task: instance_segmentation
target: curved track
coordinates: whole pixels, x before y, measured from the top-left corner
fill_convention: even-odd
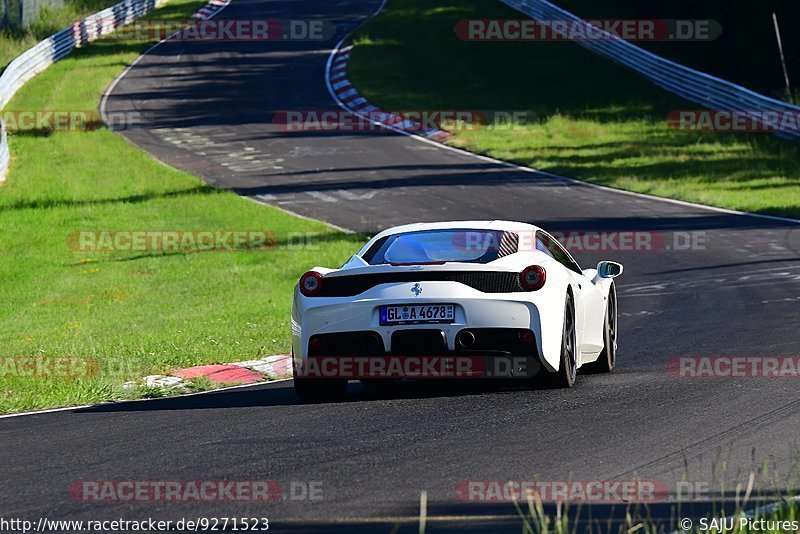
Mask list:
[[[800,420],[800,393],[792,380],[694,380],[673,378],[664,370],[668,360],[675,356],[798,355],[798,310],[800,227],[793,223],[737,215],[600,189],[487,162],[386,131],[354,134],[286,133],[272,125],[275,111],[295,109],[337,109],[326,88],[324,72],[331,46],[377,8],[378,0],[236,0],[220,18],[325,18],[337,23],[337,38],[327,42],[167,43],[155,48],[120,80],[107,102],[110,111],[138,110],[149,120],[149,128],[124,134],[163,161],[255,199],[357,231],[371,232],[399,223],[448,219],[516,219],[558,230],[632,230],[664,233],[702,232],[705,250],[575,254],[579,262],[590,265],[610,254],[627,266],[619,285],[620,329],[619,372],[610,376],[583,376],[573,391],[492,389],[482,385],[406,387],[380,398],[354,385],[346,403],[308,406],[296,403],[289,382],[191,397],[22,417],[0,421],[4,460],[0,473],[13,492],[4,496],[4,515],[98,518],[269,515],[275,527],[352,529],[356,524],[384,531],[404,517],[414,531],[421,490],[427,490],[431,529],[487,526],[463,516],[511,514],[512,520],[489,519],[518,531],[511,507],[463,503],[454,496],[458,480],[532,479],[623,479],[638,476],[673,482],[681,478],[711,482],[711,464],[732,466],[724,477],[741,482],[744,472],[770,458],[784,471]],[[75,479],[223,479],[322,481],[325,497],[317,502],[283,502],[267,505],[198,504],[92,505],[72,501],[65,490]]]

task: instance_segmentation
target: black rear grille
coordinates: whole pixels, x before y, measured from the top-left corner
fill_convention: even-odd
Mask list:
[[[430,329],[421,329],[417,330],[405,330],[397,331],[392,334],[392,350],[393,354],[403,356],[425,356],[442,355],[447,354],[447,345],[445,336],[443,331]]]
[[[537,355],[536,349],[535,338],[529,344],[522,341],[522,334],[531,331],[526,329],[498,328],[478,328],[480,329],[469,328],[468,330],[474,334],[475,338],[474,344],[467,348],[456,345],[456,351],[462,352],[481,353],[486,353],[492,351],[498,351],[513,355]]]
[[[321,357],[330,356],[357,356],[385,354],[385,350],[382,339],[375,332],[369,331],[355,331],[353,332],[347,332],[323,334],[314,335],[310,340],[309,347],[309,356]],[[377,346],[370,348],[367,343],[367,336],[373,335],[377,341]],[[320,344],[315,347],[315,341]]]
[[[519,274],[512,272],[491,271],[487,272],[451,271],[435,271],[421,272],[414,272],[382,273],[324,278],[322,290],[316,295],[323,297],[334,297],[353,296],[364,292],[371,288],[381,284],[411,282],[442,281],[458,282],[485,293],[504,293],[524,291],[519,282]]]

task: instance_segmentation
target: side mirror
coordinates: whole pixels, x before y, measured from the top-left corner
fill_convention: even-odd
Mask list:
[[[602,278],[614,278],[622,274],[623,270],[623,265],[619,263],[611,261],[600,261],[597,266],[598,275]]]

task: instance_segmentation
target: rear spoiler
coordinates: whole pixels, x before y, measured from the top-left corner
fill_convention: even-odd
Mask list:
[[[368,267],[369,265],[360,255],[354,254],[339,268],[341,269],[359,267]]]

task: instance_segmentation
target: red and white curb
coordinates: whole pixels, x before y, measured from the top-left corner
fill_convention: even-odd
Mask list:
[[[216,384],[252,384],[266,380],[275,380],[292,377],[291,355],[276,355],[260,359],[226,364],[217,364],[197,366],[175,371],[170,375],[153,375],[147,376],[140,380],[125,383],[122,387],[129,389],[140,387],[152,387],[168,389],[172,389],[185,386],[189,382],[198,378],[205,378]]]
[[[150,387],[168,389],[182,388],[193,380],[201,377],[210,380],[213,384],[236,385],[246,385],[268,380],[278,380],[291,377],[291,355],[277,355],[260,359],[241,362],[197,366],[175,371],[170,375],[149,375],[137,381],[126,382],[122,388]],[[172,37],[179,34],[179,30],[155,44],[142,54],[121,73],[107,89],[101,100],[100,109],[105,121],[105,108],[108,96],[120,80],[145,56],[155,48]],[[211,0],[191,17],[198,20],[207,20],[214,17],[230,4],[232,0]]]
[[[253,370],[267,376],[271,379],[278,379],[292,375],[292,360],[291,355],[277,355],[261,359],[235,363],[233,365]]]
[[[372,122],[378,123],[390,129],[408,133],[412,133],[437,142],[443,142],[451,137],[450,132],[435,128],[424,129],[420,123],[415,121],[406,119],[400,115],[380,108],[372,104],[363,97],[347,78],[347,69],[353,45],[335,50],[329,60],[328,77],[329,87],[346,109],[359,116],[366,117]]]
[[[369,109],[380,110],[365,101],[356,103],[359,97],[357,89],[346,78],[347,66],[353,46],[342,46],[358,28],[357,26],[339,42],[330,53],[325,73],[325,81],[330,94],[340,107],[387,129],[392,130],[438,148],[485,162],[503,166],[520,171],[556,179],[571,184],[628,196],[695,208],[720,213],[795,224],[800,224],[800,220],[785,217],[752,213],[700,204],[676,199],[667,198],[600,185],[510,162],[471,152],[445,143],[452,134],[442,130],[443,137],[438,138],[428,135],[423,135],[412,129],[403,129],[373,117]],[[384,8],[388,0],[384,0],[380,7],[367,19],[376,17]],[[395,115],[387,112],[391,117]]]

